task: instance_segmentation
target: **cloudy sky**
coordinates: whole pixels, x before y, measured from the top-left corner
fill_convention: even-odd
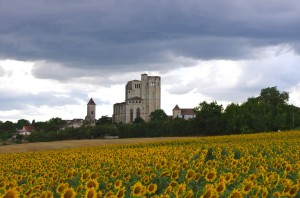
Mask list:
[[[249,97],[258,95],[261,89],[276,85],[280,91],[287,91],[291,94],[289,103],[300,106],[300,2],[296,0],[224,0],[220,1],[188,0],[62,0],[28,0],[24,1],[14,0],[0,0],[0,120],[4,121],[8,120],[15,121],[22,119],[45,121],[53,117],[60,117],[64,119],[84,118],[86,114],[86,104],[91,96],[97,104],[97,119],[103,115],[112,116],[113,103],[125,101],[125,85],[129,80],[140,79],[140,74],[160,75],[162,79],[162,100],[161,107],[171,116],[173,107],[177,104],[183,108],[193,108],[203,101],[215,101],[225,105],[231,102],[243,102]]]

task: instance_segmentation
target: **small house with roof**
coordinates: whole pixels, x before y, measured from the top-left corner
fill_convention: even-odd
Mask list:
[[[186,120],[195,118],[196,116],[193,108],[180,108],[176,103],[176,105],[173,109],[173,119],[178,118],[186,119]]]
[[[21,130],[17,130],[16,133],[15,132],[12,136],[12,139],[16,139],[18,135],[25,136],[23,137],[28,136],[34,131],[34,128],[31,126],[23,126]]]

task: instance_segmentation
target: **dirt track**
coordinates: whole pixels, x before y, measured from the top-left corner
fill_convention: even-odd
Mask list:
[[[140,143],[155,142],[173,140],[190,139],[187,137],[162,137],[158,138],[140,138],[118,139],[106,139],[84,140],[75,140],[63,141],[49,142],[29,143],[19,144],[0,146],[0,153],[10,153],[25,152],[40,151],[55,150],[60,149],[73,148],[87,146],[108,145],[129,144]]]

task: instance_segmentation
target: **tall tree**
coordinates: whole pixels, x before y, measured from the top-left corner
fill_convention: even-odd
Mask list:
[[[29,121],[25,119],[19,119],[16,124],[16,128],[18,129],[22,129],[23,126],[27,126],[31,125]]]
[[[240,133],[241,131],[241,123],[242,115],[241,108],[238,104],[232,103],[226,107],[224,114],[225,112],[225,116],[226,128],[226,133]]]
[[[196,118],[200,128],[201,129],[207,134],[210,135],[214,135],[219,134],[224,132],[223,123],[224,125],[222,111],[223,113],[223,107],[222,105],[218,105],[216,101],[209,103],[208,104],[205,100],[204,102],[200,103],[194,110],[196,114]]]
[[[268,128],[271,130],[277,130],[281,128],[285,128],[286,121],[286,117],[287,103],[289,99],[289,95],[288,92],[280,92],[278,91],[276,86],[274,87],[270,87],[263,89],[262,89],[260,94],[259,99],[265,110],[265,112],[267,116],[267,120]]]

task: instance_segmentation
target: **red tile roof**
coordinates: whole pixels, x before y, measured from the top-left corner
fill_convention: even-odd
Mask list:
[[[181,109],[181,115],[195,115],[194,110],[192,109]]]
[[[23,126],[22,132],[23,131],[32,132],[33,128],[32,126]]]

